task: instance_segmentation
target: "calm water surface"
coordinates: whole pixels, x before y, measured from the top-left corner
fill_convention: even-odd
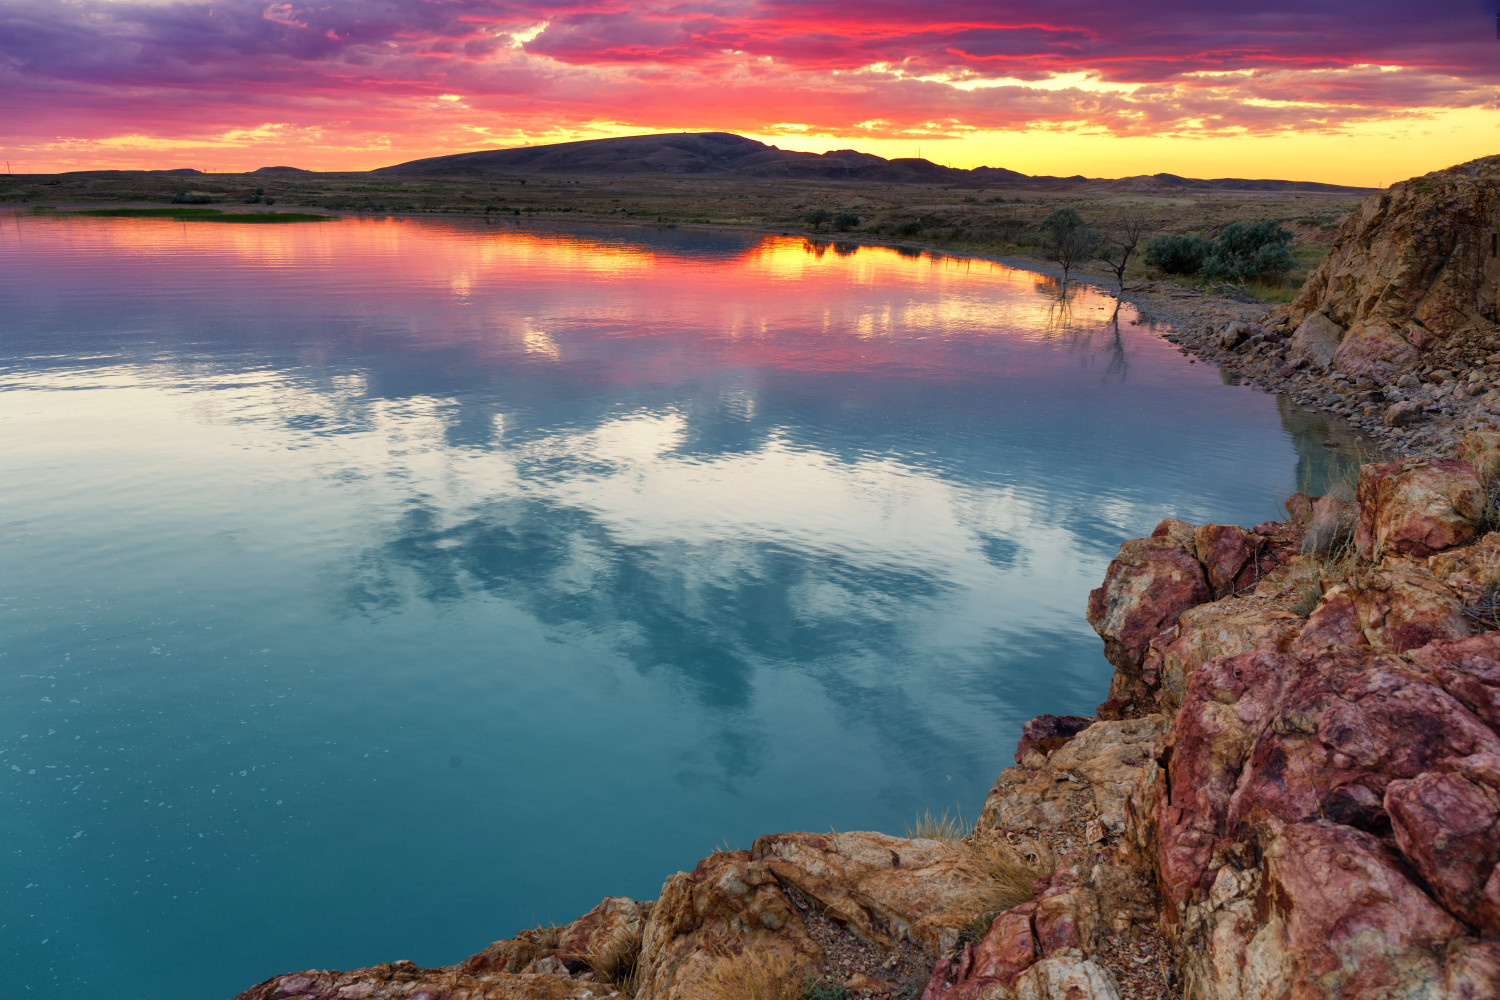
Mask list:
[[[0,216],[0,964],[0,996],[223,998],[277,971],[381,962],[449,963],[526,925],[571,918],[608,893],[653,898],[663,878],[721,845],[782,829],[902,829],[917,811],[961,805],[971,815],[1012,752],[1021,722],[1038,712],[1087,712],[1104,697],[1109,671],[1081,608],[1118,544],[1172,513],[1194,521],[1253,523],[1274,516],[1274,498],[1329,474],[1322,422],[1187,360],[1091,289],[1060,303],[1051,281],[998,266],[773,238],[666,231],[530,230],[451,222],[366,220],[274,227]]]

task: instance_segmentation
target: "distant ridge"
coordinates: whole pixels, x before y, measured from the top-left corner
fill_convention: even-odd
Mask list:
[[[265,166],[252,171],[253,174],[309,174],[314,172],[312,171],[291,166]]]
[[[1115,179],[1092,179],[1081,176],[1032,176],[1002,168],[984,166],[970,169],[948,167],[920,158],[886,158],[850,149],[819,154],[784,150],[749,138],[726,132],[652,134],[470,152],[414,160],[370,171],[399,176],[444,176],[563,174],[613,175],[668,174],[761,178],[856,180],[889,183],[945,183],[969,186],[1035,186],[1041,188],[1063,188],[1087,185],[1097,189],[1144,193],[1179,190],[1295,191],[1364,193],[1371,189],[1312,182],[1228,178],[1204,180],[1163,173]]]

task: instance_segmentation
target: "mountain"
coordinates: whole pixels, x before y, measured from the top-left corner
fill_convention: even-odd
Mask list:
[[[555,174],[622,175],[661,174],[758,178],[853,180],[887,183],[940,183],[975,187],[1026,186],[1062,188],[1086,185],[1110,190],[1147,192],[1205,190],[1276,191],[1294,190],[1365,193],[1368,189],[1310,182],[1229,178],[1209,180],[1185,178],[1166,173],[1113,180],[1090,179],[1077,174],[1071,177],[1031,176],[1008,169],[986,166],[969,169],[948,167],[920,158],[886,158],[849,149],[818,154],[786,150],[726,131],[640,135],[471,152],[415,160],[378,169],[372,173],[400,176],[462,177],[466,176]]]

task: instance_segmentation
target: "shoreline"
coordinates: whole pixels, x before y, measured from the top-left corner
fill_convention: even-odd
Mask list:
[[[1203,293],[1175,283],[1150,278],[1127,283],[1122,293],[1113,289],[1113,273],[1085,266],[1071,269],[1069,281],[1087,284],[1135,309],[1142,324],[1176,346],[1179,352],[1216,367],[1221,373],[1274,394],[1286,394],[1305,409],[1328,416],[1346,426],[1353,436],[1370,440],[1374,451],[1402,455],[1424,452],[1451,454],[1475,421],[1441,419],[1455,414],[1439,406],[1436,419],[1407,432],[1368,418],[1355,408],[1368,398],[1375,385],[1340,387],[1338,375],[1313,376],[1302,370],[1282,374],[1288,331],[1268,337],[1265,330],[1274,326],[1278,304]],[[409,219],[500,220],[507,226],[567,227],[580,224],[620,229],[697,231],[800,238],[812,243],[847,244],[991,263],[1060,281],[1062,269],[1048,260],[1023,256],[993,254],[851,233],[806,232],[751,224],[675,222],[663,223],[585,215],[488,216],[475,213],[435,211],[334,211],[321,206],[290,204],[271,206],[222,204],[224,212],[310,212],[340,218],[405,218]],[[92,208],[162,208],[161,203],[128,201],[106,205],[98,202],[55,203],[58,212]],[[1248,333],[1233,351],[1217,346],[1225,329],[1242,323]],[[32,202],[0,205],[0,212],[24,213],[40,206]],[[1425,409],[1433,404],[1432,396],[1419,393],[1414,398]]]

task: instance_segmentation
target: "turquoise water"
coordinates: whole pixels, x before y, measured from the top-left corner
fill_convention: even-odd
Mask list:
[[[385,962],[449,963],[525,926],[573,917],[608,893],[653,898],[663,878],[716,848],[784,829],[879,829],[897,833],[922,809],[976,811],[1029,716],[1092,711],[1110,676],[1081,608],[1118,544],[1168,515],[1249,524],[1274,517],[1276,497],[1329,475],[1322,421],[1188,361],[1099,292],[1080,287],[1061,303],[1052,281],[995,265],[775,238],[676,231],[522,229],[457,222],[366,220],[273,228],[0,215],[0,947],[0,996],[220,998],[277,972]]]

